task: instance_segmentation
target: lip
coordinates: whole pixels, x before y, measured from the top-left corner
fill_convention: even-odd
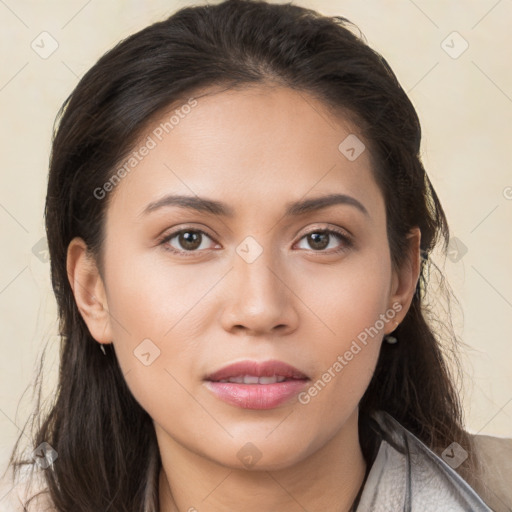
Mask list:
[[[309,379],[306,375],[296,368],[288,364],[278,360],[272,360],[259,362],[251,360],[245,360],[228,365],[213,373],[208,375],[204,380],[212,381],[216,381],[247,375],[251,375],[261,377],[271,377],[275,375],[283,376],[287,378],[302,379]]]
[[[219,399],[229,404],[245,409],[273,409],[294,397],[306,386],[310,379],[298,369],[286,363],[275,360],[262,362],[254,361],[243,361],[231,364],[211,374],[205,378],[205,386]],[[282,376],[289,380],[268,384],[249,384],[225,382],[218,381],[246,375],[262,377]]]

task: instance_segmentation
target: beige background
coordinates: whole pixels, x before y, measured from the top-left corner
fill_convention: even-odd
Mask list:
[[[412,0],[333,1],[311,0],[295,2],[327,14],[345,16],[359,26],[371,46],[385,56],[418,110],[424,131],[423,150],[425,166],[445,208],[453,235],[468,249],[465,254],[455,252],[443,267],[461,306],[453,311],[455,331],[468,345],[464,357],[464,401],[469,431],[502,436],[512,436],[512,241],[512,188],[511,155],[512,141],[511,0],[452,1]],[[49,276],[49,265],[39,244],[44,234],[43,210],[52,126],[57,110],[85,71],[110,47],[124,37],[188,4],[184,1],[72,0],[66,1],[0,0],[0,37],[2,53],[0,72],[1,152],[0,169],[0,222],[3,247],[0,268],[1,390],[0,395],[0,458],[5,459],[30,411],[31,391],[21,396],[35,376],[44,343],[50,338],[51,350],[45,363],[47,392],[51,392],[57,372],[56,311]],[[30,47],[45,38],[45,49],[51,48],[49,36],[39,36],[45,30],[58,44],[56,51],[45,60]]]

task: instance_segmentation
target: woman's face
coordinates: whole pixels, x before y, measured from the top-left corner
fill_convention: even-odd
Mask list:
[[[111,342],[132,395],[153,418],[161,450],[177,446],[228,467],[247,467],[249,459],[260,468],[282,469],[308,457],[332,440],[357,413],[358,404],[372,377],[384,334],[392,331],[407,312],[417,279],[417,269],[398,274],[392,271],[387,235],[384,199],[372,175],[369,153],[356,126],[329,113],[323,105],[309,95],[278,87],[219,92],[178,106],[150,127],[126,162],[120,181],[101,189],[112,195],[106,218],[105,263],[103,281],[77,274],[105,309],[85,316],[91,333],[97,341]],[[212,375],[227,366],[244,361],[249,364],[220,374]]]

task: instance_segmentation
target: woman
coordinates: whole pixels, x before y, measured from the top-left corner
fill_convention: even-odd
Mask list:
[[[489,511],[493,492],[486,488],[475,442],[463,427],[460,403],[425,303],[432,249],[450,235],[443,210],[419,159],[420,127],[415,110],[384,59],[350,31],[347,19],[327,18],[298,6],[229,0],[218,5],[187,8],[121,42],[92,66],[65,103],[53,143],[45,214],[53,285],[59,308],[62,344],[59,386],[55,403],[35,435],[34,473],[25,477],[47,493],[35,498],[36,510],[117,511],[320,510],[324,511],[437,510]],[[12,467],[22,466],[12,453]]]

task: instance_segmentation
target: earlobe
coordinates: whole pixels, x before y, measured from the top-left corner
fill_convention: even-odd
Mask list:
[[[400,324],[409,309],[409,308],[415,293],[421,269],[421,253],[420,249],[421,237],[421,232],[419,227],[413,227],[407,236],[409,243],[409,256],[400,269],[393,273],[393,279],[392,292],[389,302],[389,307],[392,308],[394,304],[396,310],[397,304],[401,305],[400,311],[395,318]]]
[[[77,306],[93,338],[100,343],[110,343],[112,339],[111,327],[105,288],[94,258],[89,252],[86,244],[83,239],[76,237],[68,245],[66,266],[68,277]]]

